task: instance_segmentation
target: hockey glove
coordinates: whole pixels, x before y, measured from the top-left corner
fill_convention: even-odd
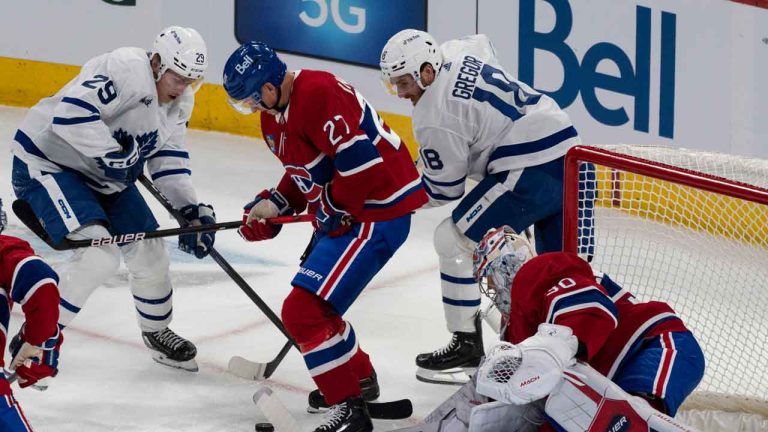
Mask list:
[[[320,204],[315,213],[316,218],[315,223],[315,228],[319,231],[326,234],[331,237],[336,237],[344,235],[352,229],[352,216],[343,210],[334,206],[330,197],[330,185],[327,184],[321,196]]]
[[[132,136],[126,134],[117,140],[123,149],[107,153],[101,157],[96,158],[97,164],[104,172],[105,176],[127,185],[133,184],[143,171],[145,161]]]
[[[276,237],[280,232],[282,225],[269,223],[264,219],[278,216],[294,214],[294,212],[283,195],[275,189],[264,190],[257,195],[254,200],[244,206],[243,225],[237,230],[241,237],[247,241],[258,241],[270,239]]]
[[[215,232],[203,232],[198,233],[183,234],[179,236],[178,248],[184,252],[195,255],[199,260],[208,255],[214,244],[215,238]],[[195,226],[212,224],[216,223],[215,213],[211,205],[201,203],[196,205],[195,204],[187,205],[181,209],[182,216],[188,221],[190,226]]]
[[[58,371],[58,361],[60,349],[64,339],[63,334],[59,330],[55,335],[43,342],[41,346],[33,345],[25,341],[24,326],[19,331],[12,339],[9,348],[12,358],[9,369],[16,373],[20,387],[23,388],[37,384],[42,379],[55,376]],[[41,388],[43,391],[47,386]]]

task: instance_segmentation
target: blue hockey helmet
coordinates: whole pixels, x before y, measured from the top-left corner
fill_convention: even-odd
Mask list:
[[[4,210],[3,209],[2,202],[2,198],[0,198],[0,233],[4,230],[7,225],[7,216]]]
[[[266,83],[270,83],[279,89],[285,77],[287,68],[285,64],[270,47],[261,42],[247,42],[234,51],[225,64],[223,76],[223,85],[229,97],[230,104],[241,113],[248,114],[252,113],[261,102],[261,88]]]

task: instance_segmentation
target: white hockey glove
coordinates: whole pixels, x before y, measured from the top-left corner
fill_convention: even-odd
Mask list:
[[[575,364],[575,357],[579,343],[569,327],[550,324],[540,324],[537,333],[516,346],[507,342],[502,342],[491,348],[484,362],[480,367],[477,374],[477,392],[493,399],[516,405],[526,404],[547,397],[563,380],[563,370]]]

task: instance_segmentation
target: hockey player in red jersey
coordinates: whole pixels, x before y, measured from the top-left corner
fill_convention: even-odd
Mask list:
[[[58,317],[59,293],[57,288],[58,276],[43,260],[36,256],[28,243],[15,237],[0,235],[0,293],[5,299],[0,304],[0,367],[5,367],[4,356],[11,309],[14,302],[20,304],[25,317],[25,322],[10,344],[11,363],[6,369],[14,373],[21,388],[40,385],[40,381],[57,373],[59,351],[64,338],[57,325]],[[3,373],[0,377],[0,431],[28,431],[32,429],[12,393],[8,376]],[[7,220],[0,201],[0,234],[5,227]]]
[[[266,218],[303,211],[306,207],[316,215],[314,245],[292,282],[293,289],[283,304],[282,318],[287,330],[298,343],[308,369],[319,389],[309,394],[310,407],[330,407],[329,420],[315,431],[370,431],[372,425],[363,401],[377,398],[379,393],[375,373],[367,354],[359,346],[352,326],[341,317],[373,277],[405,241],[410,227],[410,214],[428,201],[405,144],[382,120],[365,98],[350,85],[330,73],[310,70],[289,71],[273,50],[263,43],[250,42],[243,45],[230,56],[224,70],[223,84],[234,107],[246,115],[259,110],[264,138],[270,149],[284,165],[285,173],[277,187],[260,192],[245,208],[244,224],[239,233],[250,242],[276,237],[281,227],[267,223]]]
[[[536,255],[531,244],[508,227],[502,227],[488,232],[477,246],[473,258],[474,271],[482,292],[492,299],[502,313],[503,339],[524,349],[536,349],[548,353],[562,365],[574,364],[577,359],[587,363],[627,393],[643,398],[655,409],[672,416],[701,380],[704,370],[704,356],[695,338],[668,304],[659,301],[639,302],[631,294],[603,274],[595,273],[588,263],[575,254],[559,252]],[[547,337],[560,326],[568,333],[565,337]],[[555,325],[543,331],[541,325]]]

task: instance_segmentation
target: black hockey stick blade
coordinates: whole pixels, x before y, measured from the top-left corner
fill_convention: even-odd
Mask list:
[[[53,244],[52,240],[47,233],[37,218],[33,210],[27,201],[18,199],[12,203],[12,209],[14,213],[22,222],[29,229],[38,237],[55,250],[59,250],[56,245]]]
[[[411,416],[413,412],[413,406],[410,399],[402,399],[398,400],[385,402],[365,402],[371,418],[377,419],[390,419],[394,420],[407,418]]]

